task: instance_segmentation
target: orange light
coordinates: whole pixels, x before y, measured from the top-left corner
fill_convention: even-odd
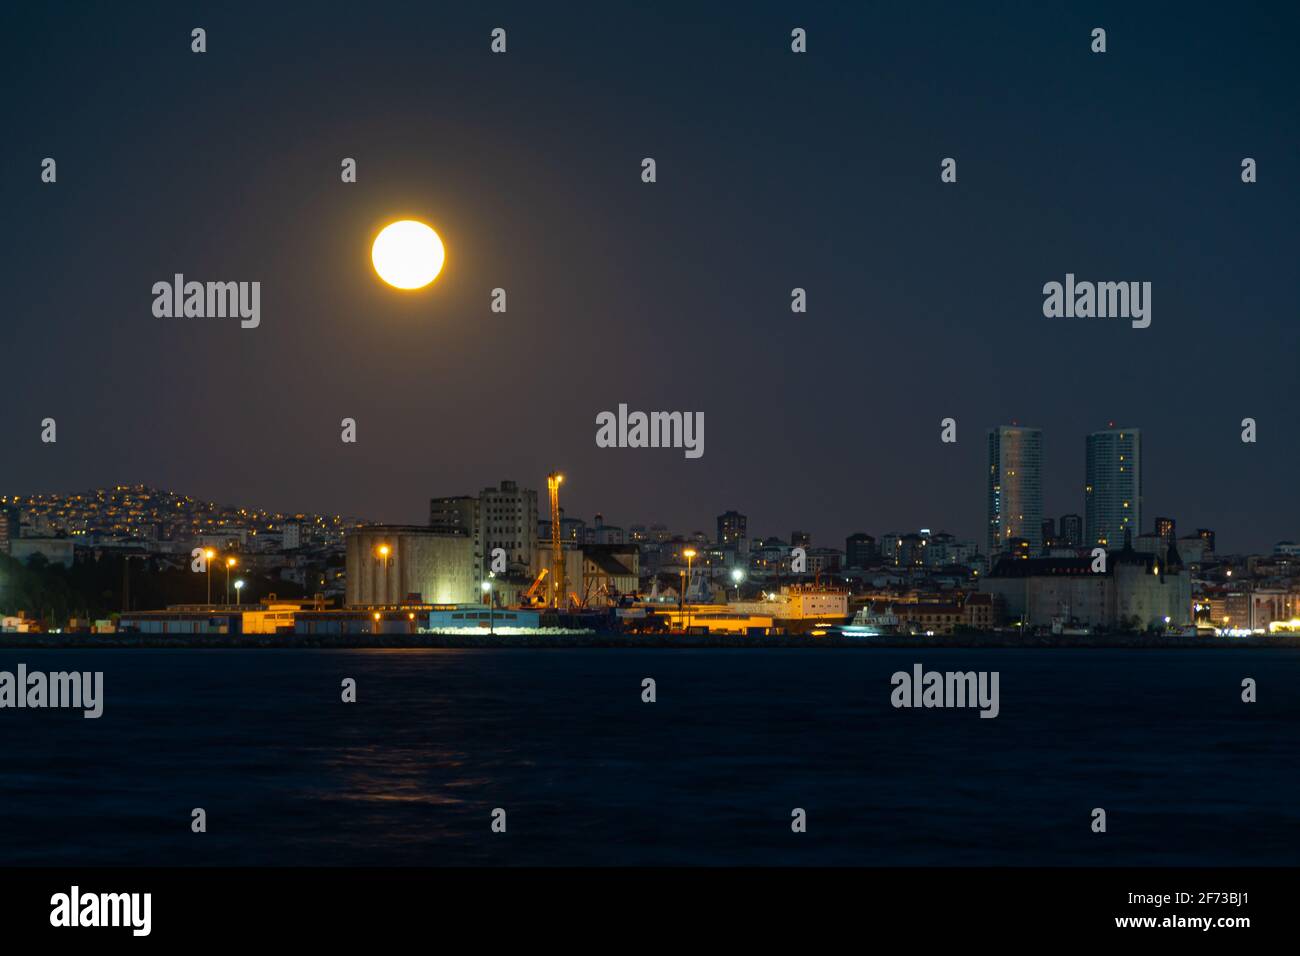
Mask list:
[[[373,617],[376,622],[378,622],[379,621],[381,616],[379,612],[374,612]]]
[[[237,565],[237,561],[234,557],[230,557],[227,561],[228,567],[233,567]]]

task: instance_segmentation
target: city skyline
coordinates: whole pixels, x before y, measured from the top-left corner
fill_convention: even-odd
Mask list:
[[[433,900],[461,915],[524,906],[523,934],[578,905],[584,938],[621,941],[633,900],[657,902],[666,870],[701,882],[669,906],[688,933],[719,912],[714,867],[769,894],[782,869],[873,901],[811,922],[963,938],[1121,937],[1147,929],[1287,931],[1279,874],[1297,862],[1300,770],[1300,399],[1296,310],[1300,6],[1273,4],[814,3],[478,4],[55,3],[6,9],[4,330],[0,462],[0,718],[5,723],[0,858],[13,883],[0,912],[14,939],[95,929],[94,940],[276,936],[330,943],[431,929]],[[778,919],[806,944],[808,920]],[[342,891],[348,912],[318,912]]]
[[[5,487],[65,490],[142,479],[212,499],[418,523],[429,488],[473,488],[490,476],[569,471],[568,501],[575,512],[632,515],[653,500],[664,518],[703,529],[732,506],[827,540],[855,530],[939,526],[979,539],[984,490],[962,479],[983,467],[985,423],[1022,420],[1044,429],[1044,508],[1077,513],[1084,435],[1115,419],[1145,428],[1146,499],[1246,550],[1300,534],[1300,507],[1291,491],[1300,451],[1288,432],[1300,414],[1292,361],[1298,339],[1289,292],[1300,181],[1287,170],[1300,145],[1289,96],[1287,34],[1260,16],[1223,19],[1210,4],[1180,8],[1177,18],[1146,10],[1112,11],[1121,46],[1100,57],[1088,51],[1089,12],[840,9],[809,24],[810,53],[789,55],[790,10],[761,3],[740,23],[720,10],[693,11],[689,26],[655,11],[630,12],[615,44],[599,22],[533,9],[511,13],[511,53],[493,57],[477,13],[411,7],[401,18],[303,24],[288,10],[210,11],[206,54],[191,53],[188,13],[85,11],[71,32],[42,7],[17,10],[12,54],[14,147],[0,158],[20,243],[10,260],[11,355],[1,436]],[[400,296],[374,278],[368,243],[376,226],[403,215],[428,217],[447,244],[447,268],[428,292]],[[1067,275],[1140,278],[1158,301],[1150,327],[1042,315],[1042,286]],[[621,404],[704,413],[709,446],[698,461],[671,450],[596,447],[596,415]],[[258,326],[152,315],[151,284],[175,274],[262,283]],[[1215,60],[1214,97],[1187,96],[1201,53]],[[382,109],[350,76],[383,77]],[[143,65],[107,87],[98,81],[125,58]],[[321,49],[347,49],[354,69],[341,73]],[[43,156],[59,159],[58,183],[39,181]],[[940,159],[956,157],[959,180],[940,182]],[[341,158],[356,157],[357,182],[339,182]],[[357,421],[357,444],[338,442],[343,417]],[[942,419],[957,420],[957,444],[938,442]],[[1258,182],[1241,182],[1242,156],[1259,161]],[[1238,439],[1244,417],[1259,421],[1258,443]],[[640,181],[644,156],[658,159],[658,182]],[[45,418],[58,420],[58,445],[39,440]],[[496,287],[509,290],[509,312],[490,311]],[[807,313],[790,312],[794,287],[807,290]],[[163,163],[152,145],[162,127],[171,148]],[[691,78],[703,71],[722,79],[701,89]]]
[[[1131,497],[1133,521],[1124,518],[1119,528],[1130,527],[1133,537],[1159,530],[1158,523],[1172,519],[1157,517],[1144,524],[1141,470],[1131,480],[1135,488],[1124,492],[1093,493],[1093,485],[1103,473],[1125,471],[1124,459],[1128,458],[1127,470],[1142,469],[1141,427],[1118,428],[1110,421],[1107,428],[1084,435],[1086,450],[1080,506],[1060,508],[1044,504],[1041,489],[1044,430],[1015,423],[987,428],[986,522],[984,536],[963,534],[960,527],[925,521],[913,527],[855,524],[823,536],[805,530],[787,533],[760,517],[757,528],[736,537],[734,525],[744,529],[755,515],[732,504],[697,525],[633,515],[628,521],[617,517],[608,524],[623,529],[665,529],[678,536],[703,535],[718,542],[778,538],[792,541],[796,535],[809,535],[819,547],[833,547],[848,551],[848,539],[864,533],[878,540],[885,535],[914,533],[922,529],[948,533],[958,539],[974,541],[985,557],[992,558],[1006,550],[993,546],[994,537],[1026,539],[1031,553],[1042,552],[1049,528],[1060,518],[1080,519],[1083,542],[1123,548],[1122,529],[1113,541],[1101,540],[1107,516],[1129,506],[1126,494]],[[323,514],[345,523],[440,526],[452,516],[463,523],[467,505],[474,512],[473,525],[465,530],[477,539],[479,521],[486,520],[486,511],[480,516],[478,498],[461,491],[449,496],[428,495],[420,519],[392,521],[345,511]],[[536,506],[537,489],[512,478],[502,481],[498,503],[529,495],[532,500],[524,505],[534,524],[547,522]],[[608,512],[599,506],[585,513],[567,504],[560,508],[566,519],[585,524],[599,523]],[[1015,507],[1022,510],[1009,525],[996,525],[1003,497],[1014,490]],[[1296,536],[1278,533],[1256,548],[1235,548],[1223,553],[1267,552],[1277,543],[1292,540]],[[320,518],[320,513],[302,510],[276,511],[257,507],[256,514]],[[245,512],[247,507],[183,496],[203,506]],[[1183,531],[1210,527],[1193,516],[1181,516]],[[518,551],[521,544],[489,531],[491,542]],[[177,493],[148,484],[116,484],[117,489],[143,488],[168,494]],[[20,496],[0,495],[0,505],[12,500],[62,492],[30,492]],[[496,486],[482,487],[482,494],[499,494]],[[67,494],[93,493],[104,489],[81,489]],[[1223,529],[1214,529],[1222,541]]]

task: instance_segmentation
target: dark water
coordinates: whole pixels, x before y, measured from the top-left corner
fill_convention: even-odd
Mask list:
[[[99,721],[68,711],[0,710],[0,864],[1028,864],[1296,864],[1300,852],[1300,651],[780,650],[2,651],[0,670],[104,670],[106,705]],[[979,720],[976,710],[896,710],[889,705],[890,675],[918,661],[933,670],[999,670],[1001,716]],[[1240,681],[1246,675],[1259,681],[1259,703],[1240,702]],[[808,810],[808,833],[790,832],[792,807]],[[339,701],[344,676],[358,680],[358,703]],[[1094,806],[1108,811],[1108,833],[1089,831]],[[189,830],[193,807],[208,811],[208,833]],[[507,809],[507,834],[489,831],[494,807]],[[656,678],[658,702],[641,703],[640,681]]]

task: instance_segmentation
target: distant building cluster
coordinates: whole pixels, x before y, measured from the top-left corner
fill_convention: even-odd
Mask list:
[[[153,633],[218,632],[270,633],[310,624],[311,633],[380,632],[441,626],[509,626],[557,615],[603,615],[601,626],[735,633],[812,632],[944,634],[1004,630],[1065,635],[1112,631],[1256,633],[1300,629],[1300,545],[1284,540],[1269,555],[1219,556],[1213,529],[1178,535],[1176,518],[1161,514],[1144,523],[1141,431],[1114,427],[1087,435],[1082,510],[1051,516],[1043,509],[1043,432],[1013,423],[988,431],[987,522],[984,544],[940,530],[854,531],[840,542],[822,543],[798,528],[783,536],[753,533],[749,516],[733,508],[718,515],[711,532],[673,530],[663,524],[613,524],[597,513],[590,521],[566,514],[556,494],[541,508],[538,491],[508,479],[471,495],[431,496],[425,525],[381,525],[336,516],[279,514],[228,508],[136,485],[77,494],[0,498],[0,552],[19,562],[64,565],[112,553],[147,556],[155,567],[189,570],[196,549],[213,554],[220,576],[215,596],[208,573],[208,603],[125,611],[119,626]],[[230,567],[259,578],[261,593],[236,594],[231,608]],[[278,598],[269,584],[292,583],[301,597]]]
[[[33,559],[70,568],[79,559],[110,555],[147,557],[156,569],[183,569],[189,567],[193,548],[211,549],[223,555],[237,555],[241,573],[284,582],[304,592],[342,598],[344,589],[342,553],[346,531],[362,522],[339,515],[289,514],[225,506],[141,485],[122,485],[82,493],[0,496],[0,551],[23,563]]]

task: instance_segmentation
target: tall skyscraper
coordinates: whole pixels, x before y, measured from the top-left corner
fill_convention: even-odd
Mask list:
[[[1141,527],[1142,485],[1140,429],[1119,429],[1113,428],[1088,435],[1086,443],[1085,522],[1086,544],[1090,547],[1100,544],[1113,551],[1123,547],[1127,530],[1135,541]]]
[[[988,433],[988,548],[990,557],[1006,552],[1011,538],[1027,540],[1030,552],[1036,554],[1042,549],[1042,430],[1014,425],[990,429]]]
[[[746,516],[735,511],[728,511],[717,517],[717,535],[716,542],[720,547],[736,546],[747,537],[747,520]]]

